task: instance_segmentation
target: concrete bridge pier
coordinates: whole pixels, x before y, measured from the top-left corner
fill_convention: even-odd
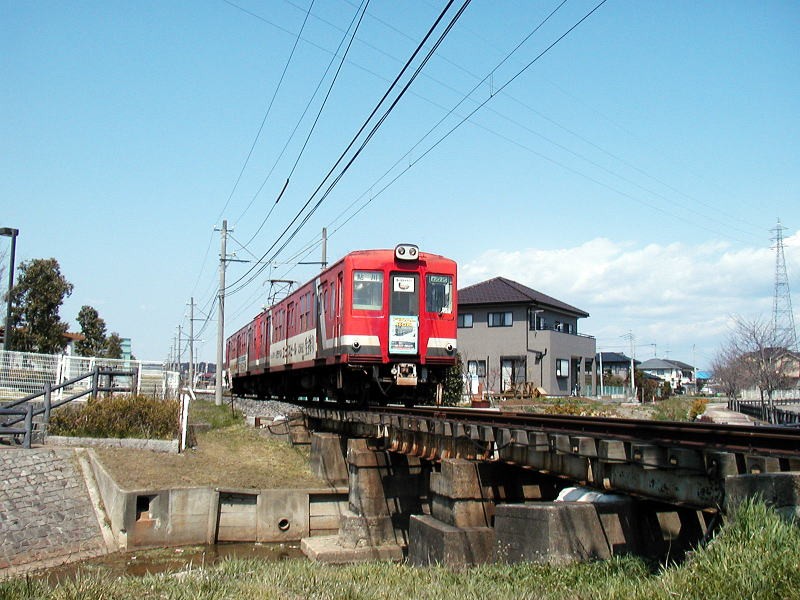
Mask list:
[[[349,487],[348,508],[340,515],[338,536],[307,538],[302,541],[303,552],[311,559],[331,563],[349,563],[365,560],[402,560],[408,543],[409,519],[411,515],[430,511],[427,504],[429,464],[416,457],[387,452],[366,439],[352,438],[347,440],[346,462]],[[336,450],[342,446],[337,439],[317,439],[318,433],[312,437],[312,464],[317,472],[342,473]],[[314,456],[314,447],[328,450],[328,455]]]
[[[800,471],[786,471],[784,472],[757,472],[729,477],[725,479],[725,512],[729,513],[743,502],[749,499],[759,499],[775,509],[778,513],[788,520],[795,519],[800,519]]]
[[[533,472],[497,462],[476,462],[464,459],[442,459],[439,472],[433,472],[430,477],[431,509],[430,515],[412,515],[409,530],[410,537],[408,558],[411,563],[417,565],[444,564],[454,566],[474,565],[494,561],[496,505],[501,502],[522,502],[556,497],[557,491],[555,483]]]

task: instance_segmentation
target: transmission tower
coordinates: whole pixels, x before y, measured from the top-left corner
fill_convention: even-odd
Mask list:
[[[775,235],[771,240],[775,242],[776,258],[775,285],[773,309],[773,329],[776,340],[780,340],[788,349],[797,350],[797,339],[789,286],[784,254],[783,231],[787,229],[778,221],[776,227],[771,230]]]

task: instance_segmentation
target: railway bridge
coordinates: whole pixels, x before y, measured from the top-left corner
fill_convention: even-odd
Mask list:
[[[757,495],[789,515],[800,511],[800,430],[787,428],[518,414],[484,410],[440,408],[341,410],[309,405],[304,411],[312,436],[312,466],[319,475],[349,487],[349,509],[341,516],[338,536],[304,540],[304,550],[311,558],[333,562],[408,556],[412,563],[466,565],[500,560],[562,562],[608,557],[621,553],[634,553],[661,559],[676,559],[713,531],[720,514]],[[596,492],[582,492],[573,486],[586,486]]]

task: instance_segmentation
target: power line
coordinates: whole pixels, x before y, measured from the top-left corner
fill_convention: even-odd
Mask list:
[[[277,246],[280,241],[297,221],[334,172],[339,166],[392,92],[445,16],[454,2],[450,0],[405,64],[401,70],[332,167],[289,224],[261,258],[262,261]],[[439,38],[433,48],[390,106],[379,120],[373,127],[361,145],[329,186],[325,193],[273,257],[277,255],[307,221],[311,214],[317,209],[344,174],[350,167],[377,130],[392,110],[419,73],[421,69],[461,15],[469,4],[471,0],[466,0]],[[262,272],[265,267],[258,270],[253,267],[229,286],[231,293],[236,293],[248,285]]]
[[[278,156],[245,210],[237,217],[237,221],[247,212],[260,193],[274,171],[278,163],[283,156],[289,144],[311,105],[313,100],[320,88],[343,44],[347,38],[347,33],[351,27],[353,31],[346,49],[342,56],[337,69],[331,81],[326,94],[319,108],[316,116],[282,188],[274,203],[256,231],[245,245],[249,245],[262,229],[282,197],[314,131],[340,73],[343,65],[351,47],[369,4],[369,0],[365,0],[362,4],[362,10],[355,13],[350,25],[342,38],[336,51],[332,56],[325,71],[319,81],[315,90]],[[356,18],[358,18],[358,22],[353,29]]]
[[[249,162],[271,110],[274,102],[281,88],[285,76],[299,42],[315,0],[311,0],[300,30],[296,37],[290,53],[285,64],[278,83],[274,91],[247,155],[232,189],[220,213],[217,217],[217,221],[223,216],[237,188],[245,170]],[[241,10],[241,8],[230,2],[224,0],[229,4]]]

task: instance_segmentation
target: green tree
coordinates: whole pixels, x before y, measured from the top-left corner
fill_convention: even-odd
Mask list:
[[[37,352],[51,354],[63,351],[67,343],[65,336],[69,326],[59,318],[59,310],[64,300],[73,292],[73,285],[67,281],[61,273],[59,264],[55,258],[49,259],[34,259],[20,263],[18,283],[11,289],[11,325],[13,350]]]
[[[80,356],[95,357],[104,356],[106,352],[107,341],[106,336],[106,326],[105,322],[99,315],[96,309],[85,304],[80,310],[76,320],[80,326],[84,339],[76,342],[75,347],[76,354]]]
[[[645,402],[653,400],[657,395],[657,391],[659,388],[659,382],[646,376],[646,374],[642,371],[637,369],[635,372],[635,379],[634,379],[637,390],[637,397],[640,402]]]
[[[122,340],[118,332],[112,332],[106,340],[105,347],[105,356],[109,358],[120,359],[122,358]]]
[[[460,354],[456,354],[457,363],[448,370],[443,383],[443,391],[442,404],[445,406],[455,406],[461,401],[464,387],[463,368],[463,363]]]

